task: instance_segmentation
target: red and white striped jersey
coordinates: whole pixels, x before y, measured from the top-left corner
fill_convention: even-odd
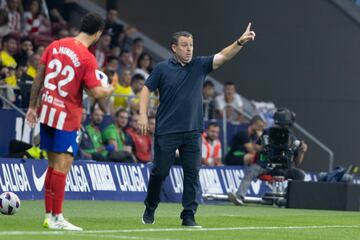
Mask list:
[[[73,38],[65,38],[52,42],[46,49],[41,58],[40,63],[45,65],[44,84],[41,97],[41,105],[38,113],[40,122],[56,129],[70,131],[78,130],[80,128],[82,111],[82,99],[83,87],[90,89],[97,86],[101,86],[95,56],[80,42]]]

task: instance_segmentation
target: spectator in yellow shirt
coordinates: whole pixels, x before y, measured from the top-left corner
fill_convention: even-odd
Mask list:
[[[131,87],[131,71],[128,69],[122,71],[122,74],[119,83],[115,86],[114,95],[114,100],[113,107],[115,111],[120,107],[124,108],[128,108],[129,96],[130,96],[134,95],[133,91]],[[126,96],[115,96],[117,95],[128,95]]]
[[[7,77],[4,80],[7,85],[13,88],[17,88],[18,87],[17,82],[17,78],[15,69],[11,67],[7,68],[9,69],[9,73]]]
[[[34,79],[37,73],[37,68],[39,67],[40,55],[36,54],[33,54],[29,59],[28,64],[28,68],[26,72],[27,75]]]
[[[135,97],[130,100],[130,112],[134,114],[135,113],[139,114],[139,102],[140,92],[143,87],[145,84],[145,79],[143,75],[141,74],[134,74],[131,81],[131,87],[133,91]]]
[[[17,63],[13,57],[17,50],[17,43],[16,38],[9,34],[5,36],[4,37],[2,41],[3,45],[3,49],[0,53],[0,61],[1,61],[3,66],[8,67],[10,67],[14,69],[17,67]]]

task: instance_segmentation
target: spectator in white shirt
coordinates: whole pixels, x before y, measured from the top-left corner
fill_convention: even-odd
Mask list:
[[[225,113],[228,121],[238,122],[242,122],[245,120],[243,114],[242,115],[243,107],[243,102],[240,95],[236,93],[236,88],[234,83],[232,82],[226,82],[224,88],[224,93],[216,97],[216,110],[218,118],[221,119],[223,118]]]
[[[134,76],[136,74],[142,74],[146,80],[147,78],[150,74],[152,70],[152,59],[150,55],[146,53],[142,53],[139,58],[137,63],[137,67],[134,72]]]

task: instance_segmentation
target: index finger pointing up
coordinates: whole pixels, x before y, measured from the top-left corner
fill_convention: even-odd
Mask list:
[[[247,25],[246,31],[250,31],[251,27],[251,22],[249,22],[248,27]]]

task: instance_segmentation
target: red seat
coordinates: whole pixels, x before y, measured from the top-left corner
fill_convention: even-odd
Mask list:
[[[271,175],[267,174],[262,174],[264,175],[260,175],[259,178],[260,180],[269,182],[273,181],[273,177]]]

